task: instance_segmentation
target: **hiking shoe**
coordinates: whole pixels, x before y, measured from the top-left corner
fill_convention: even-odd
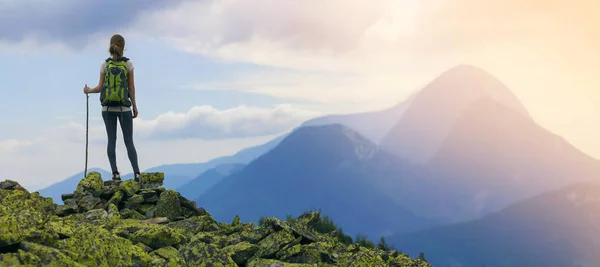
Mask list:
[[[137,171],[134,175],[134,181],[140,182],[141,180],[141,174],[138,172]]]
[[[119,181],[121,181],[120,174],[118,172],[114,172],[112,178],[112,180]]]

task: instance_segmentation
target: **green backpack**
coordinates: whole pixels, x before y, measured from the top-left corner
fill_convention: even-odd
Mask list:
[[[102,106],[124,106],[128,107],[132,105],[129,99],[129,92],[128,85],[129,87],[127,64],[128,58],[122,57],[121,59],[114,61],[110,58],[106,59],[106,66],[104,74],[104,84],[100,96],[100,101]]]

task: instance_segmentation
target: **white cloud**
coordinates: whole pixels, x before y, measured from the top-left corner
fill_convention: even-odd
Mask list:
[[[352,112],[382,109],[399,103],[417,88],[423,85],[422,81],[429,78],[429,74],[413,75],[390,75],[386,76],[364,75],[350,75],[319,73],[302,73],[278,71],[256,71],[237,75],[227,82],[208,82],[187,86],[188,89],[199,90],[229,90],[258,93],[285,99],[298,99],[326,107],[328,112]],[[337,107],[338,111],[334,111]]]
[[[297,1],[245,1],[239,0],[211,1],[185,2],[178,6],[164,10],[156,10],[143,15],[134,25],[132,31],[143,32],[151,36],[160,36],[184,50],[226,60],[297,69],[373,72],[376,65],[379,71],[391,66],[401,66],[407,63],[406,58],[413,56],[407,51],[397,50],[412,33],[411,24],[418,11],[417,0],[348,1],[344,0],[320,1],[315,0]]]
[[[265,142],[297,126],[302,122],[317,115],[317,113],[297,108],[291,105],[279,105],[270,109],[246,106],[222,110],[207,106],[194,107],[185,113],[168,112],[150,120],[139,118],[134,119],[134,142],[137,149],[141,168],[145,169],[163,164],[187,162],[202,162],[215,157],[233,154],[243,148]],[[85,163],[85,124],[69,122],[55,127],[40,130],[35,137],[26,140],[18,139],[0,140],[0,181],[7,178],[17,180],[29,188],[38,189],[83,170]],[[89,125],[89,168],[96,167],[110,169],[106,155],[106,132],[102,122]],[[120,128],[117,132],[117,156],[121,172],[131,171]]]
[[[209,106],[197,106],[184,113],[167,112],[152,120],[135,119],[136,134],[142,138],[157,139],[187,139],[191,138],[212,139],[234,138],[277,134],[291,129],[306,120],[320,114],[313,112],[299,109],[291,105],[283,104],[270,109],[246,106],[244,105],[225,110],[219,110]]]

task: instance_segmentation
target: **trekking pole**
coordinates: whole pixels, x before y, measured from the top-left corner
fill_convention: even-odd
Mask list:
[[[87,177],[88,156],[88,141],[89,115],[89,94],[86,93],[86,148],[85,161],[85,165],[84,178]]]

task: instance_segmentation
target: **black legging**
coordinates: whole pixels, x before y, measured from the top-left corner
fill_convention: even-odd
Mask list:
[[[115,148],[116,150],[117,127],[117,121],[119,119],[122,130],[124,141],[127,151],[134,173],[138,173],[139,171],[137,155],[133,140],[133,120],[131,111],[121,112],[103,111],[102,115],[105,125],[108,138],[107,152],[112,171],[113,173],[118,172],[116,161],[116,155]]]

